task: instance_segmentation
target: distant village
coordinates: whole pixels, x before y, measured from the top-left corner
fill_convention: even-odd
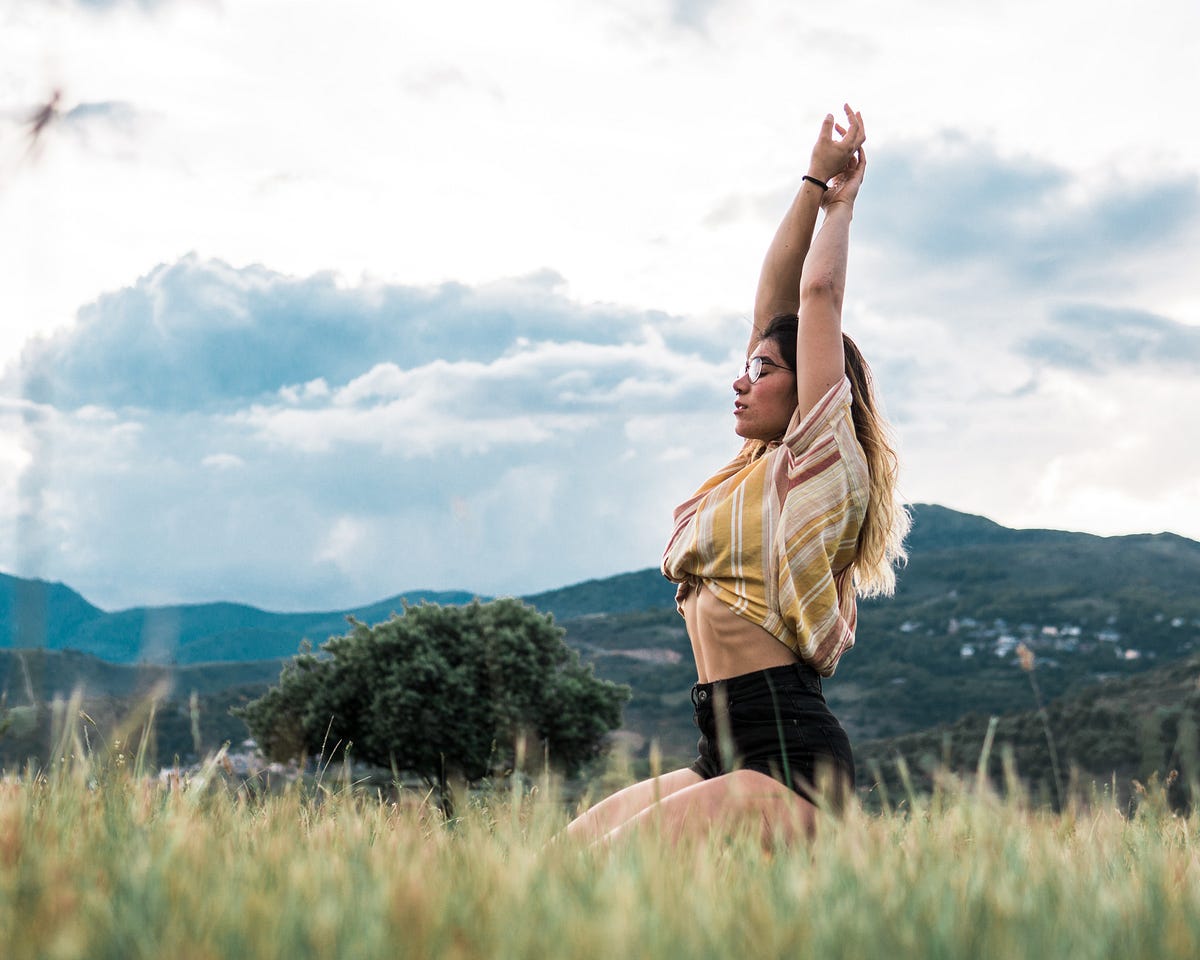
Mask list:
[[[1012,625],[1000,617],[984,624],[972,617],[950,618],[945,627],[945,634],[961,639],[960,656],[965,659],[989,654],[1003,659],[1014,655],[1019,645],[1023,644],[1038,655],[1038,662],[1045,666],[1057,665],[1051,654],[1092,654],[1098,649],[1110,648],[1115,659],[1129,661],[1155,658],[1155,653],[1124,644],[1122,634],[1115,628],[1116,618],[1112,617],[1103,629],[1094,630],[1072,623],[1043,624],[1023,623]],[[1153,618],[1155,623],[1177,631],[1186,627],[1200,628],[1200,620],[1157,613]],[[902,633],[936,632],[920,621],[907,620],[898,627]]]

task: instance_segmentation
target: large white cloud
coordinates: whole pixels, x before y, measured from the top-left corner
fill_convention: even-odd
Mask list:
[[[408,369],[443,357],[482,361],[493,359],[526,341],[553,337],[590,345],[623,343],[649,323],[658,328],[656,337],[671,336],[682,324],[663,315],[600,305],[581,306],[561,294],[562,279],[548,271],[473,288],[449,282],[429,289],[382,284],[348,285],[332,272],[293,278],[256,265],[241,269],[190,255],[172,264],[158,266],[129,287],[106,295],[81,309],[75,326],[28,342],[6,381],[11,392],[19,383],[30,398],[64,407],[92,404],[178,409],[201,408],[258,397],[287,386],[321,378],[345,382],[382,360]],[[547,376],[562,374],[551,366]]]
[[[477,288],[450,286],[426,289],[341,285],[329,276],[293,279],[255,266],[241,270],[188,257],[88,306],[73,329],[30,346],[8,376],[9,388],[24,383],[30,398],[7,406],[7,426],[25,441],[8,460],[26,496],[13,523],[24,532],[3,563],[8,569],[32,563],[108,605],[187,597],[235,597],[292,609],[363,602],[413,587],[459,585],[484,592],[522,592],[655,563],[672,504],[737,445],[723,415],[742,329],[733,319],[728,349],[718,350],[707,333],[686,337],[677,318],[567,301],[549,274]]]

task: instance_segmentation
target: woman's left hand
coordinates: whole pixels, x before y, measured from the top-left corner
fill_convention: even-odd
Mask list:
[[[860,145],[855,154],[851,156],[846,168],[831,180],[821,200],[821,206],[827,213],[834,204],[845,203],[852,207],[864,177],[866,161],[864,148]]]

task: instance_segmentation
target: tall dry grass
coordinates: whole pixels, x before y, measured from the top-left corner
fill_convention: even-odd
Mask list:
[[[671,848],[652,833],[603,852],[551,841],[570,813],[546,777],[512,791],[473,796],[450,823],[418,792],[388,798],[355,788],[333,767],[320,783],[273,794],[237,789],[217,776],[219,757],[210,764],[208,783],[163,783],[140,776],[136,761],[106,740],[87,746],[69,737],[53,770],[7,775],[0,786],[0,950],[6,958],[106,958],[501,957],[811,957],[833,958],[1194,957],[1200,954],[1200,819],[1172,814],[1157,786],[1148,787],[1135,814],[1119,810],[1100,792],[1057,813],[1031,808],[1015,790],[1005,799],[977,785],[944,780],[931,798],[912,797],[875,815],[853,805],[840,820],[825,819],[811,843],[766,851],[749,835],[712,835],[702,841]]]

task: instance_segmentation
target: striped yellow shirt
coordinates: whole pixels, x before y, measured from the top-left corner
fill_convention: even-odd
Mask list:
[[[850,382],[843,377],[807,414],[797,410],[781,442],[747,441],[738,456],[674,511],[674,529],[664,555],[662,570],[667,578],[680,584],[679,599],[685,597],[691,581],[699,580],[735,613],[766,629],[824,676],[831,676],[841,655],[853,645],[856,620],[855,592],[848,566],[853,559],[870,492],[868,466],[852,423]]]

